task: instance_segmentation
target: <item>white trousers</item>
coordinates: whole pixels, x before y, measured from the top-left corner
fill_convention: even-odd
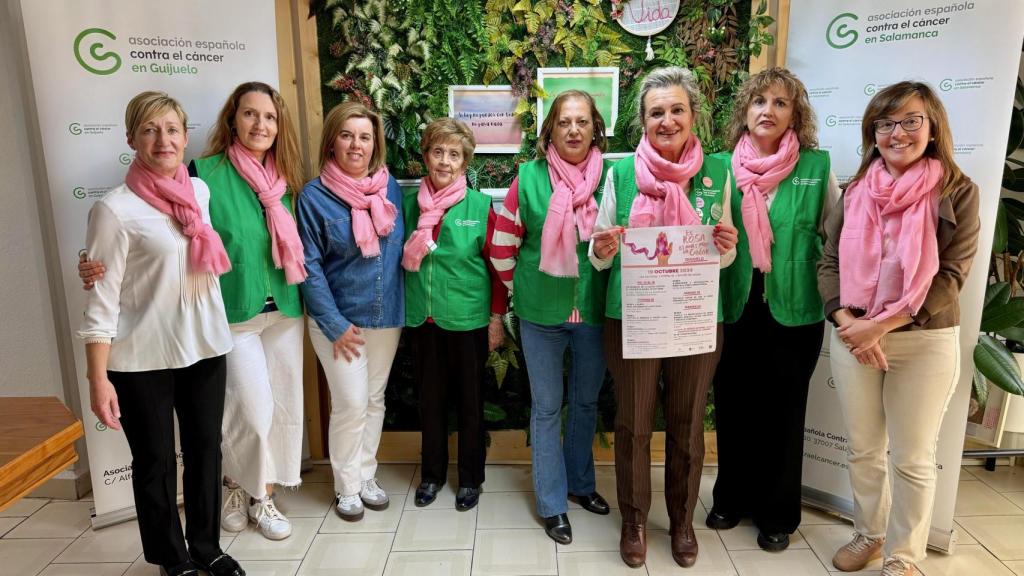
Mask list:
[[[398,346],[401,328],[373,329],[363,328],[361,335],[366,344],[359,347],[360,356],[349,363],[342,357],[334,359],[333,344],[310,318],[309,328],[311,341],[326,375],[331,395],[331,411],[329,429],[329,451],[335,482],[335,491],[342,495],[353,495],[360,492],[362,481],[374,478],[377,466],[376,455],[381,436],[385,412],[385,390],[393,360]]]
[[[266,497],[266,485],[298,486],[301,482],[300,472],[303,430],[303,385],[302,381],[303,339],[302,318],[289,318],[276,311],[259,314],[247,321],[230,325],[234,348],[226,357],[227,371],[225,401],[222,430],[223,473],[255,498]]]
[[[849,470],[854,499],[855,530],[872,538],[885,536],[884,555],[915,563],[925,558],[934,500],[936,479],[936,447],[941,424],[960,374],[959,327],[889,333],[880,341],[890,369],[886,372],[858,363],[833,330],[830,345],[831,367],[844,417],[849,441]],[[891,465],[893,473],[891,480],[888,474]]]

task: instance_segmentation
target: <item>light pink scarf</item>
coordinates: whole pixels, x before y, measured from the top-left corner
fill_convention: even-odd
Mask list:
[[[734,149],[731,163],[737,185],[743,192],[741,207],[742,220],[748,236],[750,252],[754,266],[766,274],[772,271],[771,248],[774,239],[768,215],[767,196],[795,167],[799,159],[799,140],[791,127],[783,135],[778,149],[775,154],[764,157],[760,157],[751,140],[749,133],[744,133]]]
[[[420,268],[422,260],[430,251],[433,229],[441,220],[448,209],[462,200],[466,196],[467,185],[465,173],[445,187],[437,191],[429,177],[424,177],[421,182],[417,196],[419,212],[416,228],[404,245],[402,263],[403,268],[411,272],[417,272]]]
[[[550,182],[553,189],[542,231],[539,269],[546,274],[557,277],[578,277],[578,262],[576,249],[578,242],[590,241],[599,208],[593,196],[603,175],[603,160],[601,152],[596,146],[592,146],[582,163],[575,165],[563,160],[553,146],[549,146],[546,155]]]
[[[703,153],[701,143],[695,134],[691,133],[683,148],[679,160],[675,162],[665,160],[651,144],[647,135],[642,138],[635,155],[636,182],[639,191],[632,204],[629,219],[629,227],[649,227],[659,222],[658,215],[662,215],[661,223],[666,226],[700,224],[700,219],[684,191],[684,187],[701,168],[703,161]]]
[[[840,274],[840,301],[843,306],[865,310],[867,319],[882,320],[901,313],[916,314],[922,305],[939,266],[937,238],[939,183],[943,175],[941,163],[937,159],[923,158],[916,162],[898,179],[894,179],[885,168],[883,160],[879,158],[873,161],[865,175],[849,187],[844,197],[844,221],[839,250]],[[891,241],[896,245],[886,250],[885,244]]]
[[[162,213],[173,217],[181,226],[182,233],[189,238],[190,263],[196,273],[212,273],[219,276],[232,268],[221,239],[215,230],[202,219],[202,214],[195,197],[194,188],[185,165],[179,165],[173,178],[169,178],[153,171],[140,160],[136,158],[129,167],[125,181],[129,188],[138,196]]]
[[[283,205],[281,200],[286,191],[287,184],[283,176],[278,173],[273,152],[268,151],[262,164],[254,157],[236,139],[227,150],[227,155],[235,169],[255,193],[265,211],[266,223],[271,240],[271,252],[274,264],[279,269],[284,269],[287,284],[297,284],[303,282],[307,275],[304,265],[303,249],[294,218]]]
[[[351,208],[353,236],[364,257],[375,257],[380,254],[379,237],[386,237],[394,229],[397,210],[395,206],[387,197],[389,174],[386,166],[382,166],[372,175],[357,180],[344,173],[334,161],[328,161],[321,173],[321,181],[328,189]]]

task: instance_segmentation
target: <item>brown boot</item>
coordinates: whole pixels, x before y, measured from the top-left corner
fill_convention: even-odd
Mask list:
[[[635,568],[642,566],[645,562],[647,548],[645,528],[645,524],[623,522],[621,530],[620,545],[620,554],[624,562],[630,567]]]
[[[680,529],[673,528],[671,531],[671,548],[672,556],[676,563],[685,568],[693,566],[696,562],[698,551],[698,545],[692,525]]]

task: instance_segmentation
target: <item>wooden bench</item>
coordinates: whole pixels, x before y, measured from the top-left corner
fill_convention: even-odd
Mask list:
[[[73,443],[84,435],[83,425],[57,397],[0,397],[0,511],[29,493],[76,461],[78,457]]]

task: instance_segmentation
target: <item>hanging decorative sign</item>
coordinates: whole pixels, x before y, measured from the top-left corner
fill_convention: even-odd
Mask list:
[[[650,37],[666,29],[674,20],[678,13],[680,3],[679,0],[612,0],[612,11],[611,16],[628,32],[634,35],[647,37],[646,54],[646,60],[653,60],[654,56]]]

